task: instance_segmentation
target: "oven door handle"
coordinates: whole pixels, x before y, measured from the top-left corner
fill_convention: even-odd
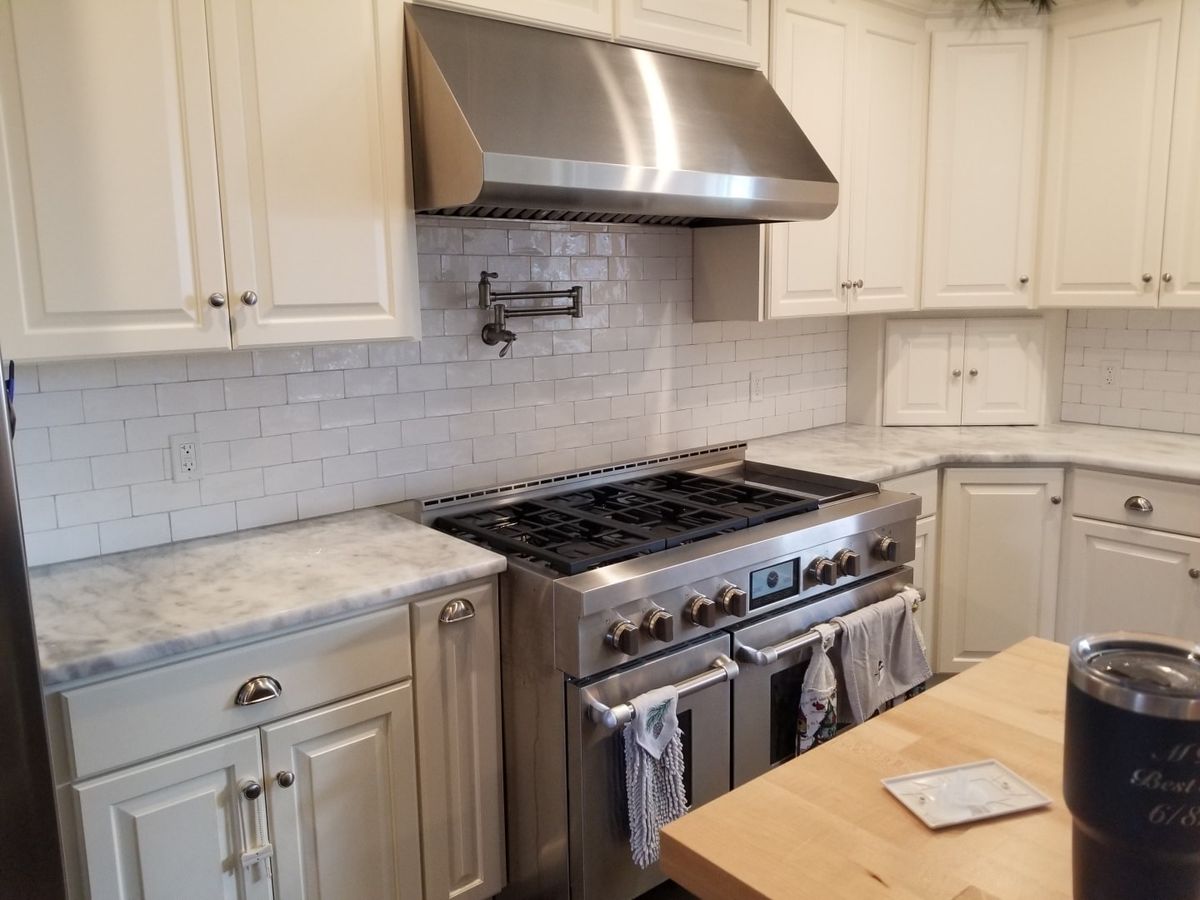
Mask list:
[[[686,679],[674,685],[680,699],[720,683],[733,681],[738,675],[739,665],[731,658],[721,653],[704,672]],[[634,709],[631,703],[625,702],[609,707],[594,697],[589,690],[583,689],[583,698],[589,719],[594,723],[611,730],[628,723],[634,718]]]
[[[782,656],[821,642],[821,635],[814,629],[810,629],[774,645],[759,649],[743,644],[738,646],[736,653],[738,661],[758,666],[767,666],[773,664]],[[919,604],[925,600],[925,591],[907,584],[897,595],[911,599],[913,612],[917,611]],[[841,625],[833,622],[834,634],[841,634]]]

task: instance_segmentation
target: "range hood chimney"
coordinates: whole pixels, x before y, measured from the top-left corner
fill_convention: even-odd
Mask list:
[[[410,4],[406,6],[406,37],[415,202],[418,211],[447,215],[521,219],[687,225],[723,225],[826,218],[837,207],[838,183],[761,72]]]

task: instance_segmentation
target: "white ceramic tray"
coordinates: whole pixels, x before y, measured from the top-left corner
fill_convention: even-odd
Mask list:
[[[883,779],[882,784],[895,798],[932,830],[1024,811],[1050,805],[1050,799],[994,758],[977,762]]]

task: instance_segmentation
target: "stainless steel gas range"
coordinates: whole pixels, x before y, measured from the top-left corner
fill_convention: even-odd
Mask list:
[[[814,624],[893,595],[911,583],[918,498],[880,490],[876,485],[747,462],[741,443],[421,501],[420,518],[435,527],[508,554],[510,563],[501,583],[501,646],[509,887],[504,898],[570,898],[574,900],[630,900],[665,881],[659,868],[637,869],[630,858],[620,729],[632,714],[627,700],[668,683],[679,687],[689,805],[700,805],[794,755],[798,696],[811,642],[802,637]]]

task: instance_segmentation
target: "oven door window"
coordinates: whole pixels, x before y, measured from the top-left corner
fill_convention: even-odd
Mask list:
[[[770,765],[774,766],[797,755],[798,726],[802,715],[800,704],[804,676],[807,670],[809,657],[807,656],[795,665],[776,671],[770,678]]]

